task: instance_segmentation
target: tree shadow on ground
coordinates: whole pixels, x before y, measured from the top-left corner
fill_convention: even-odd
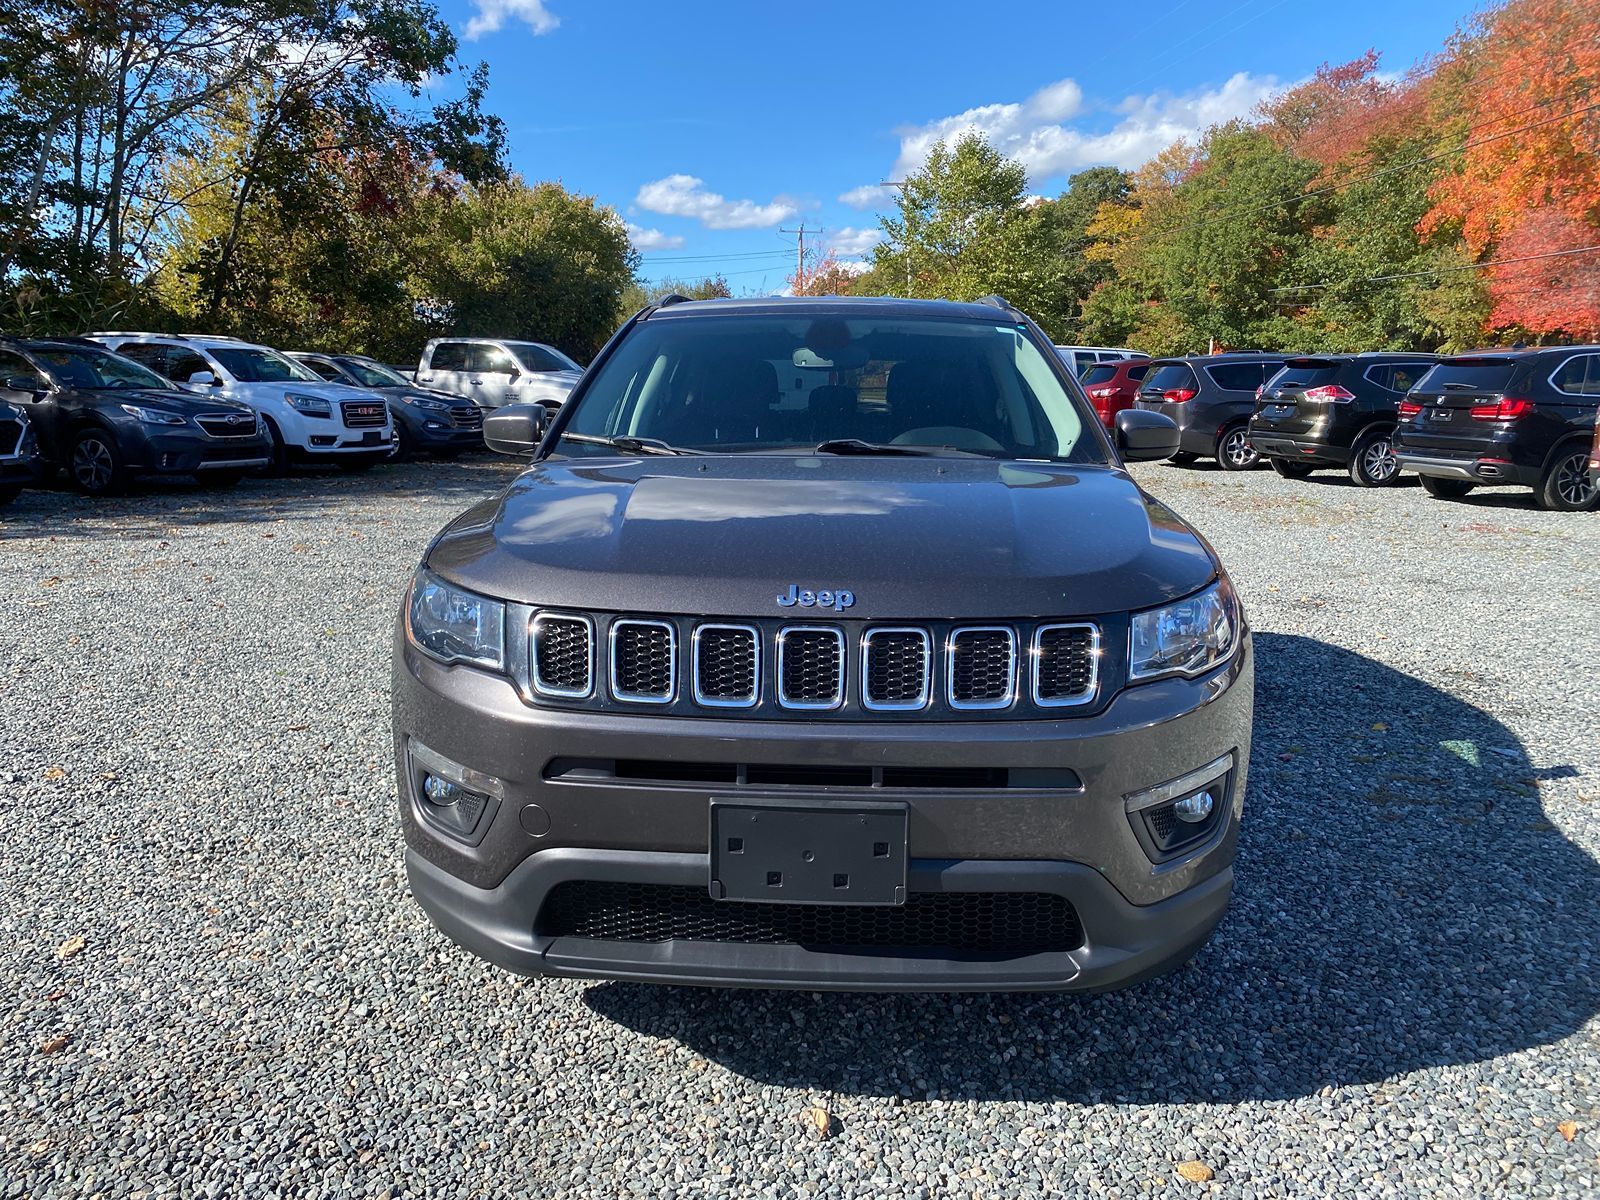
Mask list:
[[[112,533],[124,537],[164,537],[175,527],[192,528],[215,524],[259,523],[313,517],[359,520],[369,502],[421,497],[458,499],[461,510],[500,491],[526,464],[484,451],[450,460],[423,459],[377,465],[364,472],[348,474],[332,468],[307,468],[279,477],[251,476],[227,490],[186,478],[140,480],[124,495],[98,499],[81,496],[60,475],[24,492],[16,501],[0,510],[0,536],[93,537]]]
[[[1299,636],[1258,635],[1257,726],[1234,906],[1209,945],[1184,969],[1126,991],[1098,996],[1013,994],[978,996],[813,994],[598,984],[585,992],[593,1011],[646,1035],[672,1038],[751,1080],[848,1094],[1170,1103],[1299,1097],[1332,1085],[1378,1081],[1415,1069],[1477,1062],[1566,1038],[1600,1009],[1600,865],[1546,822],[1532,780],[1573,774],[1567,764],[1532,764],[1512,733],[1488,713],[1362,655]]]

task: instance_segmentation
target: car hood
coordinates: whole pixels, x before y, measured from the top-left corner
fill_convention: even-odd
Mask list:
[[[467,511],[440,535],[426,557],[430,568],[463,587],[504,599],[554,607],[730,616],[808,615],[776,602],[790,588],[852,592],[851,617],[877,619],[1084,616],[1153,606],[1200,589],[1218,572],[1215,555],[1201,537],[1118,468],[949,458],[881,458],[736,455],[556,460],[536,464],[499,495]]]
[[[215,393],[203,394],[175,389],[136,388],[116,389],[79,390],[79,395],[100,404],[131,404],[157,408],[188,416],[208,412],[236,412],[248,415],[252,413],[248,406]]]
[[[366,390],[395,400],[407,395],[419,395],[455,406],[469,407],[472,402],[466,398],[457,394],[442,391],[425,386],[412,384],[403,386],[393,385],[367,387]]]
[[[382,401],[383,397],[373,390],[327,381],[307,382],[293,380],[272,382],[246,382],[236,381],[226,385],[225,392],[242,398],[279,399],[290,393],[334,401],[352,400],[369,401]]]

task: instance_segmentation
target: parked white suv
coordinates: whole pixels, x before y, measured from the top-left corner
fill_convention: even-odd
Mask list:
[[[523,341],[474,338],[439,338],[430,340],[424,348],[414,378],[418,384],[470,398],[483,409],[498,408],[511,403],[536,402],[553,411],[562,405],[582,375],[582,368],[559,350],[546,344]]]
[[[148,367],[189,391],[237,400],[259,412],[273,439],[275,465],[282,466],[291,461],[330,463],[346,470],[359,470],[392,456],[394,427],[386,400],[373,392],[325,381],[303,365],[274,349],[223,336],[104,332],[86,335],[93,340]]]
[[[1058,344],[1054,348],[1076,377],[1080,377],[1086,368],[1100,362],[1149,357],[1146,353],[1126,348],[1083,346],[1067,346]]]

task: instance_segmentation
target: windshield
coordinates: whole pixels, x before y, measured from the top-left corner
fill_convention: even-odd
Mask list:
[[[555,348],[543,344],[524,342],[508,342],[504,344],[512,350],[525,368],[532,372],[565,371],[581,372],[583,368],[570,358]]]
[[[405,379],[396,372],[380,365],[348,358],[339,361],[363,386],[376,387],[411,386]]]
[[[660,318],[639,324],[592,378],[564,432],[590,438],[647,438],[685,449],[724,452],[809,451],[821,443],[849,439],[876,446],[941,448],[996,457],[1105,462],[1100,442],[1084,434],[1085,424],[1071,395],[1043,353],[1014,325],[931,319],[862,319],[775,315],[717,319]],[[615,449],[561,439],[558,450],[573,455],[615,453]]]
[[[35,357],[44,364],[59,384],[66,387],[91,390],[122,388],[135,388],[171,390],[171,383],[154,372],[129,359],[107,351],[75,347],[52,346],[33,350]]]
[[[265,348],[212,347],[207,347],[212,356],[237,380],[244,383],[301,381],[310,382],[322,382],[319,376],[301,364],[276,351]]]

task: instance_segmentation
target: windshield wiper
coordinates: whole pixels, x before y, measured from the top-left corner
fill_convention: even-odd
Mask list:
[[[811,453],[845,455],[916,456],[936,456],[950,454],[973,457],[993,457],[978,451],[967,450],[951,446],[923,446],[910,444],[878,443],[856,438],[839,438],[824,441],[813,448]]]
[[[620,450],[626,453],[665,455],[687,455],[704,454],[704,451],[673,446],[666,442],[654,438],[630,436],[611,437],[574,433],[563,433],[560,439],[588,445],[600,445]]]

